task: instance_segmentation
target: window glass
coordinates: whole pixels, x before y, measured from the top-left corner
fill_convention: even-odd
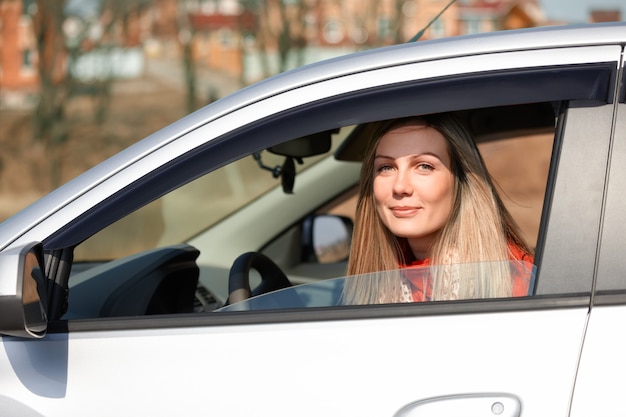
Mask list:
[[[418,267],[386,271],[381,273],[366,274],[355,276],[329,279],[313,283],[294,286],[258,296],[220,308],[217,312],[224,312],[294,308],[330,307],[346,305],[351,305],[344,297],[344,287],[349,280],[357,280],[364,283],[381,281],[384,276],[391,276],[401,281],[407,297],[397,302],[413,302],[411,293],[418,294],[425,301],[431,301],[432,277],[437,274],[450,274],[468,277],[491,273],[494,269],[505,268],[513,272],[513,279],[519,284],[520,288],[531,289],[535,278],[536,268],[533,264],[521,261],[506,261],[489,263],[459,264],[445,270],[437,267]],[[515,292],[513,297],[521,297],[529,295],[529,291],[520,291]]]

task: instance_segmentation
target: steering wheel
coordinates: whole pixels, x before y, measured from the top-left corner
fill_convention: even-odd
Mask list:
[[[229,277],[229,295],[225,305],[236,303],[257,295],[292,286],[285,274],[270,258],[259,252],[248,252],[239,256],[234,262],[230,270]],[[249,274],[251,269],[255,269],[261,276],[261,283],[252,291],[250,287]]]

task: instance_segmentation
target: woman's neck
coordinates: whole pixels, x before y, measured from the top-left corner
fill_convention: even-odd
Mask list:
[[[427,259],[431,257],[431,253],[432,241],[425,242],[424,239],[407,239],[410,251],[415,261],[416,260],[423,260]]]

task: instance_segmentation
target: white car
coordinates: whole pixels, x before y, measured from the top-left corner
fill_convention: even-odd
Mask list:
[[[624,61],[626,22],[502,32],[405,44],[353,54],[300,68],[261,82],[214,103],[157,132],[64,185],[0,225],[0,416],[176,416],[180,415],[281,416],[624,416],[626,384],[626,216],[626,87]],[[454,112],[468,124],[510,210],[535,250],[531,290],[525,297],[437,302],[345,306],[340,299],[351,233],[354,201],[368,121],[439,112]]]

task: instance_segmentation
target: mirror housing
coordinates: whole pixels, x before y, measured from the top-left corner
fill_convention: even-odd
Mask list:
[[[48,324],[46,302],[46,282],[44,274],[43,249],[41,243],[32,243],[6,250],[0,253],[0,334],[28,338],[40,338],[45,336]]]
[[[319,155],[326,153],[331,149],[332,139],[331,140],[332,134],[337,133],[338,129],[321,132],[290,140],[268,148],[267,150],[274,154],[294,158],[301,158]]]
[[[326,264],[340,262],[347,260],[349,256],[353,229],[353,222],[350,218],[343,216],[327,214],[319,214],[307,217],[303,223],[302,238],[303,260],[309,262],[315,262],[321,264]]]

